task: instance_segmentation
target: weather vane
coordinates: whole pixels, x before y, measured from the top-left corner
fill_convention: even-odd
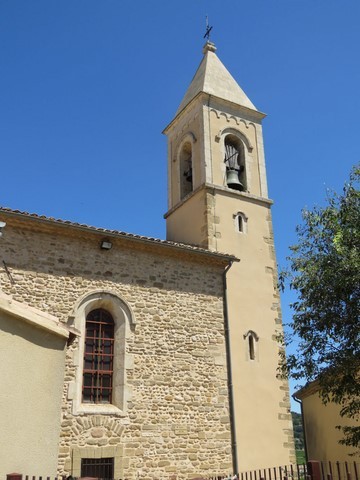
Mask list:
[[[206,30],[205,34],[203,38],[207,38],[207,41],[211,40],[210,39],[210,33],[213,27],[211,26],[209,26],[208,17],[206,14]]]

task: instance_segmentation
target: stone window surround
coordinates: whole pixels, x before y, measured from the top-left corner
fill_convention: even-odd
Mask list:
[[[233,215],[235,227],[235,229],[238,233],[247,234],[248,232],[248,228],[247,221],[248,223],[248,218],[244,212],[240,212],[240,211]],[[239,220],[239,216],[242,220],[242,229],[240,229]]]
[[[89,414],[107,414],[120,416],[124,416],[127,410],[126,406],[131,397],[131,391],[126,382],[126,370],[133,368],[133,356],[126,352],[126,345],[127,341],[133,334],[135,323],[133,314],[129,306],[116,293],[105,291],[96,291],[89,293],[80,299],[74,309],[74,314],[70,320],[70,324],[75,327],[80,331],[80,335],[77,348],[73,358],[76,371],[76,380],[69,385],[68,399],[72,401],[72,412],[74,415]],[[98,308],[102,308],[108,311],[113,317],[115,324],[115,354],[113,368],[113,397],[112,404],[98,404],[82,403],[82,392],[85,327],[86,317],[89,312]]]

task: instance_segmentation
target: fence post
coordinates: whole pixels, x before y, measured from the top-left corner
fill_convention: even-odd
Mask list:
[[[7,474],[6,477],[7,480],[22,480],[22,474],[14,473],[9,473],[11,474]]]
[[[310,475],[312,480],[322,480],[321,470],[320,463],[319,461],[308,461],[307,464],[307,471],[309,475]]]

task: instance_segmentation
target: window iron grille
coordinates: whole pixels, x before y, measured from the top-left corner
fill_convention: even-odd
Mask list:
[[[92,477],[104,480],[113,479],[114,475],[114,458],[100,458],[96,459],[86,458],[82,458],[81,461],[81,477]]]
[[[83,385],[82,397],[84,403],[111,403],[112,399],[113,379],[114,341],[114,322],[110,313],[103,309],[97,309],[92,311],[87,315],[86,322],[86,328],[84,352]]]

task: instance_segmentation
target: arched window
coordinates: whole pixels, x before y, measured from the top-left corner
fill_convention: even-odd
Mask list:
[[[110,313],[104,309],[99,308],[89,312],[86,318],[84,355],[82,401],[85,403],[112,403],[113,376],[114,342],[114,320]]]
[[[134,365],[133,355],[127,351],[126,344],[133,336],[136,323],[134,315],[127,303],[115,293],[101,290],[88,293],[78,301],[74,307],[74,313],[69,319],[69,325],[75,327],[80,333],[80,339],[75,346],[74,357],[75,379],[69,383],[67,398],[72,402],[72,411],[74,415],[89,414],[109,414],[122,415],[127,408],[127,404],[131,398],[131,389],[126,387],[127,372],[133,371]]]
[[[237,232],[246,234],[247,232],[247,225],[248,217],[242,212],[237,212],[237,213],[233,215],[234,220],[235,224],[235,229]]]
[[[225,150],[225,157],[224,161],[226,165],[226,183],[228,187],[240,191],[246,191],[247,189],[245,161],[245,154],[243,142],[236,136],[232,134],[227,134],[224,142]]]
[[[247,356],[248,360],[254,361],[259,359],[258,354],[258,347],[257,342],[258,344],[259,338],[258,336],[254,331],[250,330],[245,334],[244,335],[244,339],[247,343]]]
[[[193,188],[193,179],[192,156],[192,147],[191,143],[187,141],[182,146],[180,153],[180,198],[183,199],[187,195],[192,192]]]

